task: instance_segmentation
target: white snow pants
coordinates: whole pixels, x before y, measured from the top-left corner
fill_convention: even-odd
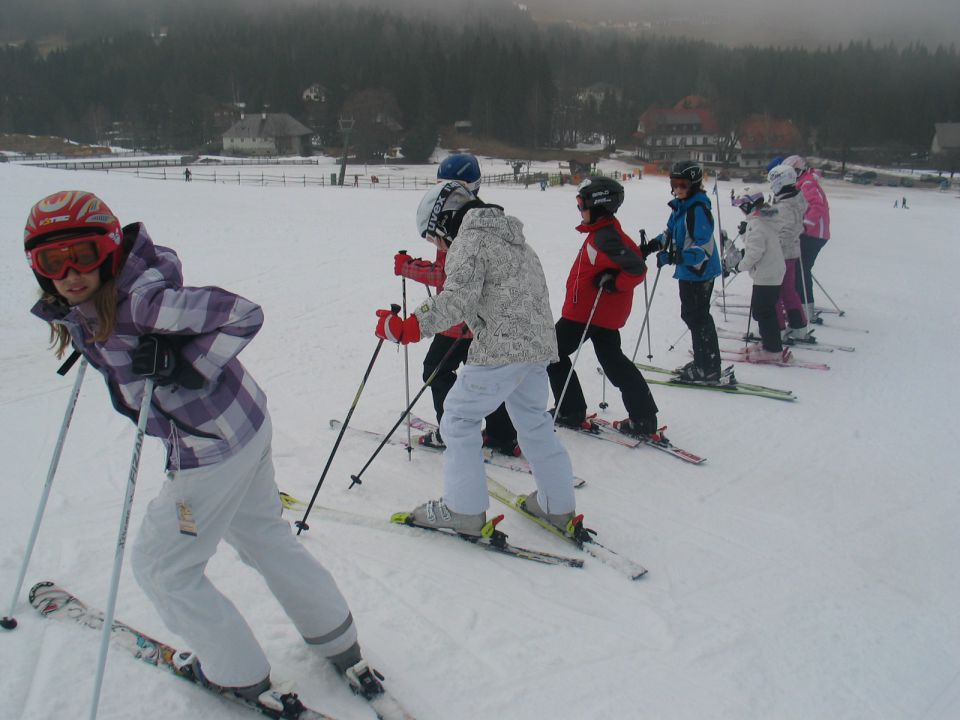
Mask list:
[[[281,515],[282,508],[274,478],[271,450],[272,429],[269,417],[254,438],[235,455],[215,465],[171,473],[158,496],[150,502],[132,552],[132,565],[135,577],[169,629],[186,640],[199,659],[207,679],[221,686],[248,686],[268,676],[271,667],[249,626],[234,605],[206,578],[205,568],[222,538],[232,545],[245,563],[258,571],[303,637],[326,658],[349,649],[358,636],[347,603],[329,572],[300,544]]]
[[[447,447],[444,453],[444,502],[455,512],[473,514],[485,512],[489,506],[483,459],[481,421],[503,402],[517,431],[519,445],[531,466],[538,491],[538,503],[549,513],[567,513],[575,510],[572,467],[569,456],[556,435],[552,416],[546,410],[549,388],[546,363],[516,363],[501,366],[466,365],[459,370],[457,380],[445,400],[440,432]]]

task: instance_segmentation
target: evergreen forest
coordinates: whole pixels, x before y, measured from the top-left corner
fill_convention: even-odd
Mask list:
[[[95,32],[51,50],[31,41],[7,44],[0,52],[0,132],[56,135],[91,144],[118,137],[127,148],[184,152],[213,152],[238,102],[249,112],[285,112],[314,129],[317,146],[338,145],[338,118],[348,114],[357,121],[356,153],[377,158],[391,142],[400,142],[408,160],[425,159],[433,149],[439,128],[469,119],[475,133],[520,148],[566,147],[581,141],[598,141],[628,149],[640,115],[651,106],[670,106],[691,93],[709,99],[721,124],[730,127],[753,112],[792,120],[825,156],[868,147],[890,160],[929,149],[934,123],[960,121],[960,58],[955,47],[875,46],[866,42],[821,49],[722,46],[708,42],[580,30],[562,25],[537,26],[513,5],[494,21],[475,16],[461,23],[367,6],[284,7],[258,13],[203,10],[183,5],[161,30],[124,27],[98,37]],[[391,132],[377,131],[384,116],[394,119]],[[305,89],[319,89],[312,99],[304,99]]]

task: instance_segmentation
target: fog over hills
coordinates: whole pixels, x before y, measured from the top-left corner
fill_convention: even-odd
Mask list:
[[[0,7],[0,40],[34,39],[55,33],[81,37],[127,29],[148,29],[164,25],[189,12],[222,13],[228,9],[248,15],[279,12],[286,8],[317,5],[380,6],[391,11],[422,15],[437,22],[505,22],[515,28],[534,23],[570,23],[577,27],[602,29],[612,27],[634,35],[650,34],[693,37],[730,45],[759,45],[823,47],[854,40],[870,40],[875,44],[920,42],[931,47],[956,43],[960,21],[960,3],[955,0],[916,0],[910,4],[897,0],[808,0],[772,3],[765,0],[593,0],[588,3],[581,0],[385,0],[309,0],[208,0],[201,4],[177,0],[5,0]]]

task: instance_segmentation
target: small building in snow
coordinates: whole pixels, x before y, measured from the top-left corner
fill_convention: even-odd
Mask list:
[[[223,151],[228,154],[261,156],[268,155],[311,155],[310,140],[313,131],[286,113],[262,113],[258,115],[243,116],[223,134]]]

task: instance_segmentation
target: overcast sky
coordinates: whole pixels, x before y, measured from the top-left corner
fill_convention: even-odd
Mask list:
[[[526,0],[531,12],[535,17],[599,19],[608,14],[618,20],[644,20],[690,26],[706,23],[704,35],[709,36],[709,28],[714,27],[721,31],[721,41],[730,42],[736,37],[740,43],[773,44],[784,42],[800,42],[813,46],[833,43],[846,39],[921,40],[931,44],[960,43],[960,0],[793,0],[629,0]]]

